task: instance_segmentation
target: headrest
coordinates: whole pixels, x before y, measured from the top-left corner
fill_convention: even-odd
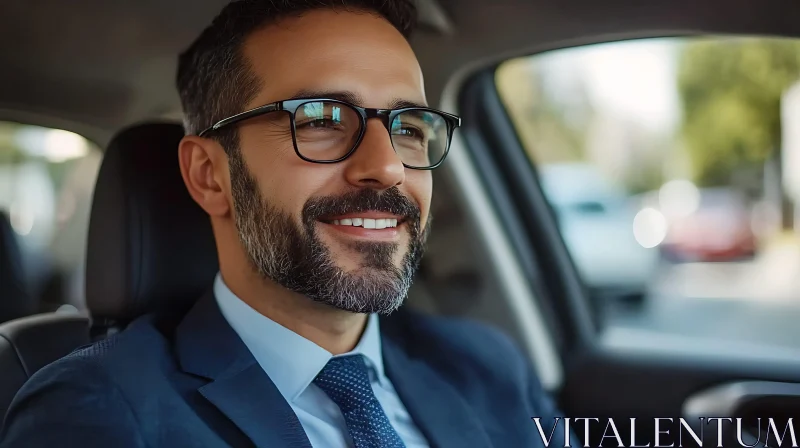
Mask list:
[[[13,229],[9,219],[4,213],[0,212],[0,323],[32,314],[36,311],[36,302],[27,289],[23,269],[23,261],[16,234]]]
[[[89,227],[86,275],[86,300],[95,322],[106,321],[125,323],[144,314],[187,307],[211,286],[219,266],[209,218],[190,196],[180,174],[178,158],[178,144],[185,133],[179,124],[156,123],[133,126],[120,132],[109,144],[100,169],[94,194]]]

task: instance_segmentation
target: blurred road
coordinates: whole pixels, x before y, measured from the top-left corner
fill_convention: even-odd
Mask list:
[[[661,275],[653,286],[652,292],[641,310],[612,303],[607,310],[609,327],[619,330],[646,331],[692,338],[716,339],[730,343],[745,342],[800,350],[800,244],[785,241],[767,248],[752,261],[725,263],[693,263],[673,265],[664,264]]]

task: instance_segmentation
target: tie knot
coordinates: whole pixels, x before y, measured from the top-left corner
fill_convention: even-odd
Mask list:
[[[366,375],[367,369],[366,363],[363,355],[358,354],[348,356],[331,358],[318,376],[342,374],[362,374]]]
[[[326,365],[314,380],[315,384],[323,390],[344,412],[348,410],[362,405],[370,399],[373,395],[365,362],[362,354],[350,356],[331,358]]]

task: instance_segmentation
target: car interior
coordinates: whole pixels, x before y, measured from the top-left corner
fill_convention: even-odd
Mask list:
[[[36,311],[32,297],[28,290],[22,270],[22,257],[18,241],[8,216],[4,213],[0,213],[0,265],[3,269],[0,273],[0,282],[3,286],[3,297],[0,303],[0,321],[4,322],[29,315]]]
[[[752,419],[768,416],[784,420],[800,415],[800,341],[789,325],[779,327],[768,314],[749,313],[736,327],[783,336],[786,343],[762,343],[724,336],[711,343],[687,331],[669,335],[614,329],[603,306],[593,297],[538,179],[537,170],[497,83],[499,67],[511,60],[610,43],[658,38],[695,39],[707,36],[754,36],[800,38],[800,3],[793,1],[736,1],[525,0],[418,0],[420,27],[411,41],[423,69],[429,104],[463,117],[445,165],[434,172],[433,232],[407,304],[425,312],[476,319],[503,329],[518,342],[566,417],[616,418],[620,434],[630,434],[629,418],[713,416]],[[76,204],[75,235],[61,238],[77,247],[44,275],[22,272],[43,263],[24,259],[12,226],[25,222],[0,200],[0,250],[0,374],[0,409],[6,410],[18,388],[38,369],[79,347],[124,329],[131,320],[151,312],[179,314],[210,287],[218,268],[209,219],[187,194],[177,164],[177,144],[183,135],[180,106],[174,84],[176,58],[227,1],[223,0],[113,2],[90,0],[77,3],[38,0],[0,5],[0,121],[66,131],[82,136],[96,151],[99,164],[72,177],[92,184],[85,192],[85,207]],[[655,443],[652,421],[637,426],[638,444]],[[592,426],[586,435],[594,446],[600,443],[606,426]],[[713,329],[715,316],[692,325]],[[3,134],[0,126],[0,165],[5,163]],[[72,228],[61,222],[50,239]],[[0,190],[16,181],[1,179],[7,172],[0,170]],[[715,441],[716,431],[708,427],[703,437]],[[578,424],[573,429],[582,438],[587,429]],[[792,296],[791,306],[800,306],[800,297]],[[635,71],[636,60],[623,69]]]

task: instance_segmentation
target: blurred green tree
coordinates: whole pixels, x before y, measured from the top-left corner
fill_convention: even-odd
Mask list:
[[[800,44],[796,40],[777,38],[710,38],[692,40],[685,44],[678,61],[678,89],[682,102],[683,118],[681,136],[691,158],[696,183],[705,186],[730,185],[733,174],[743,169],[761,169],[768,158],[781,148],[780,100],[785,90],[800,79]]]
[[[24,157],[14,138],[16,133],[21,126],[14,123],[4,122],[0,121],[0,165],[5,165],[18,163],[22,161]]]
[[[546,94],[541,72],[539,72],[536,58],[525,57],[510,60],[502,64],[496,72],[496,83],[499,95],[506,107],[523,146],[537,164],[579,161],[585,158],[586,117],[592,115],[591,106],[584,90],[575,92],[574,104],[566,105],[555,102]]]

